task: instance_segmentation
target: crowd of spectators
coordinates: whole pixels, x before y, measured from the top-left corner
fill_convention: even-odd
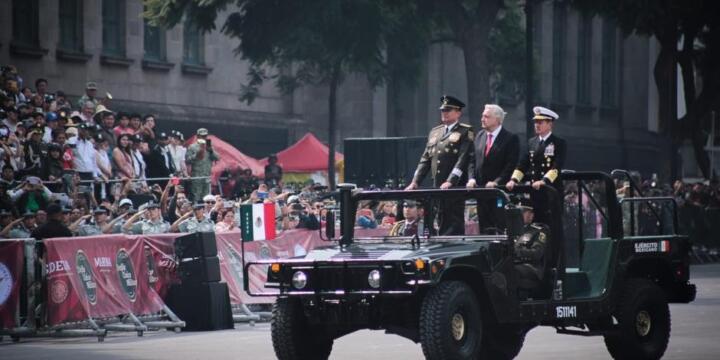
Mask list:
[[[164,128],[156,115],[114,111],[110,93],[100,98],[96,82],[87,82],[82,97],[72,102],[62,90],[54,90],[46,79],[37,79],[29,87],[14,66],[1,66],[0,72],[0,238],[29,237],[43,226],[56,229],[61,225],[75,236],[115,233],[151,233],[205,231],[231,231],[239,228],[240,204],[271,202],[276,206],[276,225],[279,230],[298,228],[318,229],[324,220],[324,209],[328,202],[324,187],[313,184],[282,184],[282,169],[270,154],[263,181],[255,177],[249,168],[221,174],[224,181],[211,191],[209,176],[213,162],[218,159],[206,129],[197,129],[195,142],[188,145],[182,132]],[[689,234],[696,245],[717,256],[720,245],[720,182],[659,184],[655,175],[643,182],[637,175],[635,181],[646,195],[673,197],[678,205],[679,233]],[[357,214],[357,225],[366,228],[391,228],[396,221],[397,207],[393,202],[364,203]],[[578,204],[577,187],[566,186],[565,206]],[[617,193],[621,197],[629,195],[627,182],[618,181]],[[43,236],[58,236],[67,232],[43,231]],[[603,230],[597,225],[598,235]]]
[[[0,72],[0,238],[47,237],[72,235],[79,236],[118,233],[150,233],[236,230],[239,226],[239,205],[265,202],[275,204],[278,230],[297,228],[316,229],[320,227],[323,188],[311,183],[282,187],[282,169],[272,154],[262,182],[248,169],[239,169],[223,174],[223,183],[216,187],[210,184],[211,167],[219,158],[212,145],[208,130],[201,127],[195,131],[196,140],[188,145],[182,132],[165,128],[156,115],[117,111],[113,107],[111,94],[100,97],[97,82],[87,82],[82,96],[75,101],[68,98],[63,90],[53,89],[47,79],[38,79],[29,87],[14,66],[1,66]]]

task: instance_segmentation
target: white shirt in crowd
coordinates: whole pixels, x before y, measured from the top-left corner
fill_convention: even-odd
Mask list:
[[[181,173],[183,175],[187,174],[185,161],[185,157],[187,150],[184,146],[180,145],[175,145],[171,144],[166,147],[170,153],[172,159],[177,173]]]
[[[133,150],[132,154],[133,156],[133,166],[136,179],[146,179],[145,172],[146,168],[146,164],[143,158],[142,153],[138,150]]]
[[[93,142],[89,140],[78,139],[75,150],[74,169],[78,172],[92,173],[94,177],[98,177],[98,171],[95,154],[96,154]]]

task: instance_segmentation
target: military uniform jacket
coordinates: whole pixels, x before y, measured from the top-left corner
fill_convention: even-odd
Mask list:
[[[85,224],[80,226],[77,232],[78,237],[79,236],[88,236],[99,235],[103,234],[102,229],[96,224]]]
[[[191,176],[209,176],[211,172],[211,168],[214,161],[218,161],[220,156],[213,150],[207,149],[202,157],[200,157],[200,145],[197,143],[193,143],[188,149],[186,153],[186,163],[192,167],[191,172]]]
[[[424,226],[422,220],[419,219],[412,223],[413,224],[408,224],[407,220],[402,220],[395,223],[389,232],[388,236],[407,236],[422,235],[424,230]]]
[[[204,217],[203,220],[199,221],[194,216],[180,223],[178,227],[180,232],[183,233],[208,232],[214,232],[215,226],[214,222],[208,217]]]
[[[170,229],[170,224],[162,219],[160,219],[154,222],[147,220],[141,221],[133,224],[131,230],[131,234],[161,234],[168,233]]]
[[[446,181],[450,182],[453,186],[464,185],[467,181],[468,176],[467,172],[468,164],[472,157],[474,134],[473,128],[469,125],[461,123],[457,123],[451,130],[445,133],[446,125],[437,126],[430,131],[425,149],[421,157],[413,179],[413,181],[419,184],[429,172],[432,179],[433,187],[438,187]]]
[[[538,135],[528,140],[528,150],[524,155],[510,178],[518,183],[524,179],[531,182],[543,180],[549,185],[551,185],[559,189],[561,186],[559,179],[566,157],[566,141],[552,134],[551,134],[542,145]]]
[[[545,252],[547,241],[547,236],[549,236],[549,228],[543,224],[533,223],[525,227],[523,234],[516,240],[514,245],[515,259],[515,263],[520,264],[524,264],[531,267],[540,279],[544,278],[543,269],[544,271]]]

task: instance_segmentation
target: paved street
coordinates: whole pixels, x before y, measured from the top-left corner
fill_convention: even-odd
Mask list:
[[[132,334],[111,333],[102,344],[91,338],[69,339],[24,339],[17,345],[6,340],[0,343],[0,359],[101,359],[105,360],[124,359],[252,359],[257,360],[274,358],[269,332],[269,325],[262,324],[255,327],[237,325],[235,330],[199,333],[150,332],[140,339]],[[693,304],[671,306],[673,326],[669,348],[666,354],[665,359],[716,359],[720,353],[720,342],[717,337],[720,330],[720,265],[704,265],[693,267],[693,278],[699,289],[698,298]],[[537,328],[529,334],[519,359],[609,359],[601,337],[576,337],[556,335],[550,328]],[[400,337],[385,335],[381,332],[361,331],[336,341],[331,358],[347,360],[354,359],[422,359],[421,347]]]

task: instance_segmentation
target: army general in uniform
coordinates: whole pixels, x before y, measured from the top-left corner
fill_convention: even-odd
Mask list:
[[[532,187],[537,190],[543,185],[548,185],[553,187],[557,190],[561,200],[563,196],[561,173],[565,161],[567,148],[565,140],[552,133],[554,122],[560,117],[550,109],[538,106],[533,109],[534,115],[533,119],[536,136],[528,140],[527,151],[512,174],[511,179],[506,185],[507,189],[512,191],[514,186],[524,180],[529,182]],[[535,210],[535,218],[540,222],[549,224],[547,198],[539,194],[533,197],[533,206]]]
[[[442,124],[432,129],[429,134],[427,143],[416,170],[412,181],[406,190],[416,189],[428,173],[430,173],[433,187],[444,189],[455,187],[465,186],[468,178],[467,169],[472,156],[474,136],[473,128],[469,125],[459,122],[465,104],[452,96],[442,96],[440,109]],[[464,200],[444,200],[439,202],[438,213],[439,235],[464,235]]]

